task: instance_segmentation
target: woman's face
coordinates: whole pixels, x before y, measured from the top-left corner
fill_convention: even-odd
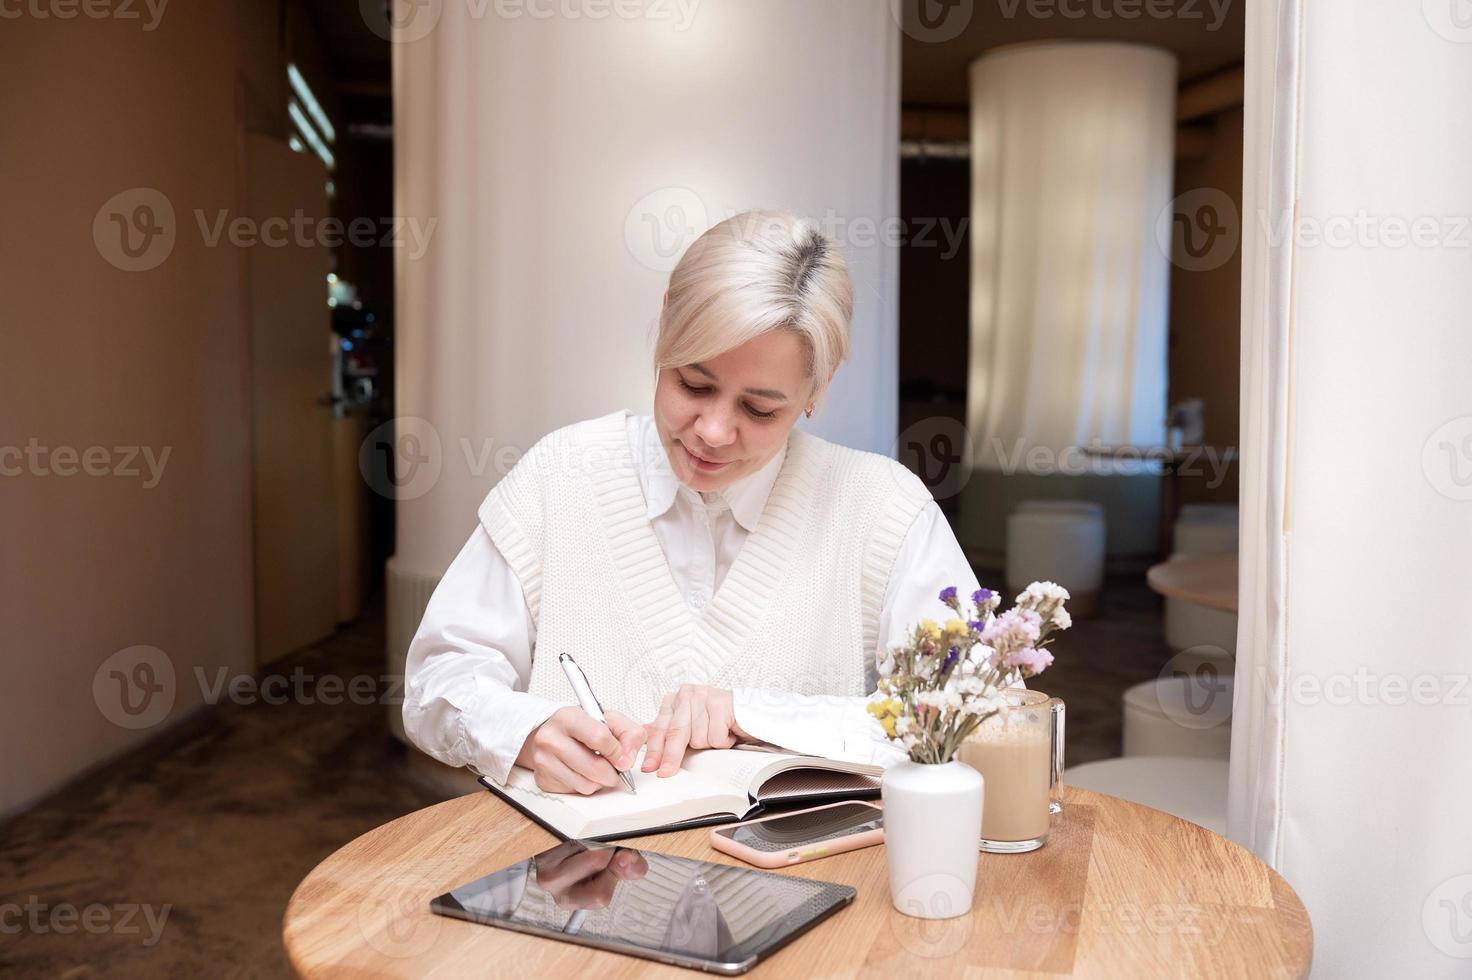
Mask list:
[[[786,330],[772,330],[707,361],[659,371],[653,418],[676,477],[692,489],[704,492],[717,491],[764,466],[783,445],[793,425],[806,407],[812,383],[805,375],[805,351],[798,335]]]

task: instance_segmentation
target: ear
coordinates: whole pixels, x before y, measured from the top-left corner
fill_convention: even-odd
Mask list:
[[[664,293],[662,304],[663,308],[667,309],[668,305],[668,288]]]

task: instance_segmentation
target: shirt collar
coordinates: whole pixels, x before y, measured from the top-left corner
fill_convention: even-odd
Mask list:
[[[680,482],[671,468],[667,453],[659,440],[652,416],[640,418],[640,443],[636,453],[647,502],[647,516],[652,519],[665,513],[672,505],[677,494],[683,491],[705,506],[719,506],[714,502],[705,505],[703,496]],[[785,441],[776,454],[758,470],[736,480],[714,495],[729,506],[737,523],[749,532],[755,530],[785,459],[787,445]]]

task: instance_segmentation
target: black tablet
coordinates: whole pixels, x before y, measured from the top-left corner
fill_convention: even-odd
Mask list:
[[[848,886],[628,848],[569,841],[433,899],[430,906],[435,913],[582,945],[728,975],[743,972],[852,901],[856,890]]]

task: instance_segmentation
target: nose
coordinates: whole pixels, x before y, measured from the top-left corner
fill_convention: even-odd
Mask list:
[[[728,410],[712,406],[707,411],[702,411],[694,423],[693,430],[704,445],[714,449],[719,449],[734,442],[736,434],[736,428]]]

